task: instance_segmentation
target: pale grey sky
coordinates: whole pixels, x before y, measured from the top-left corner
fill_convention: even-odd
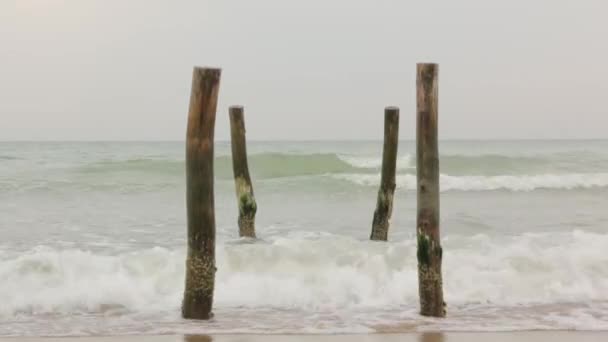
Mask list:
[[[187,1],[111,0],[0,0],[0,140],[184,140],[192,65],[220,66],[223,70],[216,130],[217,139],[228,139],[228,105],[245,105],[248,139],[382,139],[383,106],[394,105],[401,107],[401,139],[414,138],[415,106],[415,63],[428,61],[440,63],[440,137],[444,139],[523,138],[608,138],[608,0],[461,0],[457,1],[321,0],[197,0]]]

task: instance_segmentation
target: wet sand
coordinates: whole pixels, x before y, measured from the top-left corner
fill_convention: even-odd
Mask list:
[[[27,342],[72,342],[76,341],[95,342],[142,342],[146,341],[155,342],[278,342],[282,341],[293,342],[408,342],[504,342],[510,341],[525,342],[550,341],[555,342],[575,341],[579,342],[596,341],[608,341],[608,332],[576,331],[531,331],[527,332],[479,332],[475,333],[459,332],[436,333],[380,334],[334,335],[250,335],[246,334],[236,335],[189,335],[185,336],[173,335],[141,336],[111,336],[89,337],[73,337],[5,338],[0,340],[4,341]]]

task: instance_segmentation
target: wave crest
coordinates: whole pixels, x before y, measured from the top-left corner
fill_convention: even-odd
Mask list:
[[[460,176],[440,175],[440,189],[442,192],[449,191],[493,191],[498,190],[521,191],[531,191],[541,189],[572,190],[573,189],[587,189],[608,187],[608,173],[597,173],[593,174],[556,174],[528,175],[516,176],[512,175],[490,176]],[[363,186],[378,186],[380,179],[379,175],[347,174],[340,175],[331,175],[331,177]],[[416,175],[398,175],[396,180],[398,188],[409,190],[416,190]]]
[[[381,244],[328,234],[319,238],[277,238],[266,243],[218,245],[218,270],[216,284],[216,303],[218,307],[267,307],[317,310],[392,307],[406,304],[414,306],[417,300],[415,240]],[[111,256],[76,250],[60,251],[48,248],[38,248],[12,259],[4,256],[0,263],[0,316],[9,317],[20,314],[36,314],[90,312],[104,312],[109,309],[131,312],[177,311],[182,297],[184,273],[184,252],[157,248]],[[478,235],[472,237],[448,236],[443,240],[446,253],[444,272],[446,296],[452,304],[490,302],[500,305],[586,301],[605,298],[608,288],[608,258],[605,252],[608,235],[578,231],[563,233],[542,233],[511,237],[493,237]]]
[[[464,155],[443,155],[441,159],[441,191],[490,191],[494,190],[531,191],[539,189],[559,189],[564,190],[608,187],[608,174],[602,158],[590,163],[577,164],[571,155],[533,157],[519,157],[495,155],[468,156]],[[163,191],[183,184],[185,171],[184,160],[141,158],[135,159],[102,161],[44,174],[38,178],[26,177],[17,174],[5,179],[0,179],[0,189],[11,191],[49,191],[68,189],[74,187],[87,190],[117,190],[123,192]],[[360,186],[378,186],[382,158],[365,156],[328,153],[298,154],[260,153],[249,156],[249,169],[255,183],[276,179],[286,179],[290,182],[308,186],[310,181],[329,180],[345,181]],[[398,157],[397,185],[400,189],[415,190],[415,164],[410,154],[403,154]],[[231,157],[224,155],[215,158],[215,177],[221,181],[231,181],[233,177]]]

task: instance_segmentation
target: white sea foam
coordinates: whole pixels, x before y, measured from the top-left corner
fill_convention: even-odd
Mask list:
[[[381,156],[379,157],[363,156],[347,155],[339,154],[338,158],[354,167],[359,168],[368,168],[379,169],[382,164],[382,160]],[[397,170],[403,170],[414,169],[415,167],[412,163],[412,158],[410,154],[404,154],[397,157]]]
[[[453,190],[464,191],[485,191],[500,190],[523,191],[531,191],[539,189],[558,189],[562,190],[585,189],[604,187],[608,187],[608,173],[592,173],[588,174],[556,174],[526,175],[516,176],[512,175],[492,176],[460,176],[440,175],[440,187],[441,191],[449,191]],[[359,185],[368,186],[375,186],[379,185],[380,175],[362,174],[333,174],[328,176],[338,179],[345,180]],[[416,175],[405,174],[407,175],[397,175],[397,187],[408,190],[416,190]]]
[[[405,320],[404,313],[416,314],[417,288],[415,246],[413,240],[391,243],[376,243],[327,234],[323,239],[279,238],[267,243],[243,244],[223,244],[219,246],[215,307],[225,318],[213,327],[219,331],[240,332],[262,330],[335,332],[346,326],[362,329],[369,323],[381,324]],[[525,321],[514,316],[504,321],[502,328],[570,328],[575,324],[596,329],[608,329],[608,322],[576,322],[577,317],[564,318],[560,310],[569,303],[583,303],[599,314],[608,315],[607,297],[608,289],[608,235],[575,231],[566,233],[528,234],[512,238],[477,235],[471,238],[449,236],[444,239],[444,279],[446,298],[457,321],[474,320],[502,308],[506,311],[536,305],[547,305],[544,312],[527,311]],[[107,316],[164,314],[161,320],[177,320],[184,279],[184,252],[157,248],[112,256],[76,250],[62,251],[40,247],[13,258],[4,255],[0,265],[0,318],[10,321],[23,316],[44,317],[49,315],[102,314]],[[547,323],[546,316],[552,313],[561,318]],[[247,315],[246,323],[233,325],[230,320],[238,321]],[[468,324],[466,328],[476,330],[482,327]],[[305,326],[299,327],[297,320],[306,320]],[[179,332],[182,328],[174,326],[172,332]],[[470,309],[478,316],[467,316]]]

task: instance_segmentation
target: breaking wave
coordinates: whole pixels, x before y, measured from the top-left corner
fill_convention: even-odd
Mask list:
[[[440,156],[441,172],[451,175],[482,175],[489,176],[511,174],[518,175],[535,174],[568,173],[589,172],[589,169],[604,170],[608,167],[608,160],[600,156],[583,155],[576,157],[566,154],[554,154],[535,156],[510,156],[490,154],[486,155],[448,155]],[[376,173],[380,170],[382,161],[381,156],[376,157],[329,153],[304,154],[266,153],[251,154],[248,159],[251,173],[261,179],[341,173]],[[184,169],[184,160],[146,159],[138,159],[102,161],[79,168],[82,173],[132,172],[183,175]],[[230,156],[222,155],[215,158],[215,168],[217,176],[221,178],[232,178],[232,162]],[[416,168],[414,156],[407,154],[400,154],[397,161],[397,168],[400,173],[413,174]],[[584,161],[578,160],[584,157]]]
[[[521,191],[531,191],[541,189],[572,190],[575,189],[587,189],[608,187],[608,173],[597,173],[593,174],[558,174],[526,175],[516,176],[512,175],[490,176],[460,176],[440,175],[440,191],[491,191],[498,190]],[[376,175],[350,174],[343,174],[341,175],[331,175],[332,178],[343,180],[362,186],[379,186],[380,177]],[[416,175],[397,175],[397,187],[406,190],[416,190]]]
[[[498,190],[529,191],[540,189],[558,189],[563,190],[600,188],[608,186],[608,162],[598,155],[582,154],[576,157],[564,153],[542,155],[537,157],[527,156],[479,155],[475,156],[461,155],[442,155],[441,160],[441,191],[494,191]],[[44,173],[37,177],[28,174],[24,179],[19,173],[0,179],[0,190],[15,191],[60,191],[74,187],[79,189],[101,191],[107,190],[125,192],[163,191],[183,185],[185,172],[183,159],[170,159],[139,158],[135,159],[97,161],[73,166]],[[318,182],[319,178],[344,182],[361,186],[378,186],[381,163],[381,157],[328,153],[304,154],[270,153],[260,153],[249,155],[249,168],[254,182],[263,186],[265,180],[287,180],[297,185],[308,186],[311,181]],[[415,190],[416,165],[411,154],[400,154],[397,161],[397,184],[400,189]],[[222,155],[215,158],[215,177],[220,181],[231,181],[233,177],[231,156]]]
[[[217,252],[218,264],[215,303],[216,310],[255,310],[263,315],[268,310],[277,315],[277,325],[286,324],[280,312],[347,312],[365,316],[346,320],[372,320],[379,311],[398,322],[404,309],[417,307],[417,285],[415,245],[413,240],[390,243],[377,243],[328,234],[319,238],[287,237],[264,242],[220,244]],[[79,250],[58,250],[45,247],[39,247],[17,256],[2,255],[0,261],[0,318],[11,319],[20,316],[91,314],[117,315],[165,313],[172,317],[178,315],[184,280],[184,251],[155,248],[116,255],[105,255]],[[608,254],[604,253],[608,242],[608,235],[578,231],[558,233],[526,234],[514,237],[492,237],[481,234],[470,237],[445,236],[444,278],[446,299],[451,307],[469,307],[490,303],[495,307],[527,306],[545,304],[605,302],[608,291]],[[546,318],[547,312],[539,312],[539,317]],[[603,328],[608,330],[608,324],[604,321]],[[332,322],[323,321],[327,328]]]

